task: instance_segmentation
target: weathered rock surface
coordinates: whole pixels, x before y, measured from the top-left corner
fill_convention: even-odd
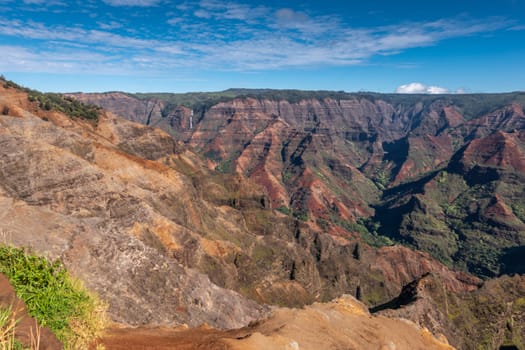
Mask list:
[[[398,294],[402,285],[429,271],[438,270],[467,290],[473,283],[459,281],[455,274],[427,256],[404,249],[399,260],[395,248],[389,257],[379,255],[356,235],[345,232],[325,233],[310,224],[272,210],[265,189],[243,175],[231,176],[210,171],[205,162],[161,131],[104,114],[96,124],[70,119],[59,113],[39,111],[27,101],[22,93],[7,89],[2,96],[5,102],[19,101],[20,109],[27,112],[21,117],[1,116],[0,182],[2,190],[2,227],[14,244],[31,247],[52,257],[61,257],[70,269],[108,300],[114,320],[131,324],[207,324],[225,328],[242,325],[265,313],[263,308],[217,286],[237,291],[260,303],[297,306],[320,300],[330,300],[344,293],[358,294],[363,301],[374,304],[386,301]],[[312,187],[321,184],[312,176]],[[211,280],[199,275],[197,271],[207,274]],[[421,268],[409,267],[421,263]]]
[[[176,348],[185,350],[204,349],[252,350],[259,349],[303,349],[307,350],[332,349],[455,349],[449,345],[444,337],[437,339],[431,335],[429,331],[405,320],[388,318],[380,316],[371,316],[365,306],[350,296],[344,296],[332,302],[324,304],[316,303],[303,309],[276,309],[271,317],[242,329],[223,332],[205,328],[189,330],[145,329],[118,329],[110,330],[102,342],[108,350],[117,350],[124,349],[131,350],[145,348],[155,350]]]
[[[512,277],[506,276],[488,281],[480,288],[471,292],[455,293],[446,286],[441,278],[432,274],[428,274],[404,287],[400,295],[388,303],[372,309],[375,314],[383,315],[389,317],[401,317],[412,321],[419,325],[424,325],[434,334],[444,334],[450,341],[452,345],[462,349],[498,349],[503,346],[519,348],[524,347],[525,331],[525,277],[516,275]]]
[[[109,302],[111,315],[114,321],[133,325],[148,324],[189,324],[194,326],[205,323],[221,328],[239,327],[264,315],[264,308],[232,291],[221,288],[212,283],[207,276],[182,264],[169,256],[181,248],[178,241],[181,236],[194,234],[201,227],[200,214],[193,206],[197,200],[181,174],[172,170],[160,163],[152,162],[121,150],[123,141],[132,131],[145,137],[129,141],[133,145],[142,142],[151,148],[136,146],[143,157],[156,158],[162,156],[149,150],[166,151],[166,140],[174,145],[174,141],[162,132],[123,121],[121,126],[118,120],[108,115],[102,116],[96,127],[80,121],[71,121],[66,116],[53,112],[38,116],[28,111],[22,117],[0,116],[0,185],[1,229],[6,242],[29,247],[52,258],[61,258],[71,271]],[[1,91],[0,102],[18,100],[27,101],[27,97],[15,90]],[[166,216],[177,217],[176,222]],[[167,199],[178,198],[175,203]]]
[[[496,275],[503,270],[498,257],[504,249],[525,244],[525,237],[521,233],[525,224],[525,197],[510,194],[524,192],[520,185],[525,167],[523,137],[525,118],[523,110],[525,94],[425,96],[279,91],[240,91],[239,96],[198,105],[191,101],[193,110],[170,102],[183,100],[183,95],[170,95],[154,97],[125,95],[120,105],[116,94],[83,94],[75,97],[111,108],[125,118],[144,121],[131,106],[138,104],[156,106],[151,115],[155,123],[208,158],[211,166],[224,172],[242,174],[263,187],[269,199],[268,205],[307,221],[312,229],[338,235],[360,231],[364,228],[353,224],[361,218],[373,216],[375,223],[366,228],[398,241],[428,252],[441,261],[484,277]],[[483,255],[491,247],[478,244],[480,238],[491,241],[493,236],[504,241],[483,259],[476,259],[475,255]],[[493,202],[495,191],[499,195],[497,210],[484,202]],[[479,209],[467,209],[472,198],[480,201]],[[463,254],[460,247],[469,245],[476,247]],[[460,221],[468,223],[464,228],[457,225]],[[512,238],[506,238],[509,224]],[[451,182],[447,182],[447,173],[452,173]]]
[[[104,112],[96,123],[70,119],[58,112],[39,110],[21,91],[0,89],[0,106],[9,105],[9,113],[0,117],[0,227],[7,241],[65,261],[68,268],[109,301],[113,320],[132,325],[208,324],[220,328],[240,327],[265,314],[268,309],[253,302],[294,306],[329,300],[349,292],[370,306],[381,304],[397,296],[404,285],[432,271],[451,293],[475,292],[480,282],[476,277],[454,271],[435,260],[433,256],[476,273],[501,261],[493,252],[502,252],[505,271],[524,269],[518,262],[524,244],[520,228],[524,220],[518,205],[524,200],[514,185],[520,185],[519,161],[506,161],[513,152],[498,153],[499,148],[487,149],[487,162],[482,167],[471,164],[462,156],[475,139],[490,138],[501,128],[503,144],[521,141],[510,128],[522,128],[523,112],[517,105],[470,115],[453,102],[426,97],[420,102],[391,102],[391,97],[311,98],[291,102],[286,100],[243,98],[192,109],[162,103],[144,104],[149,125],[164,125],[185,146],[159,130],[126,121]],[[431,253],[423,253],[401,246],[374,248],[369,245],[392,245],[385,236]],[[127,109],[117,101],[122,97],[133,107],[130,95],[113,94],[113,105]],[[477,227],[452,226],[460,222]],[[503,148],[519,151],[522,145]],[[499,239],[505,231],[507,240]]]
[[[506,273],[524,273],[523,256],[525,243],[524,110],[525,94],[425,96],[332,93],[328,92],[248,91],[226,100],[181,106],[172,101],[183,101],[183,96],[168,96],[161,101],[142,95],[139,103],[156,101],[165,105],[149,119],[206,157],[211,168],[246,177],[263,187],[268,206],[296,218],[293,237],[277,225],[259,226],[253,216],[246,216],[249,229],[263,234],[266,243],[276,248],[274,237],[298,244],[309,250],[314,259],[295,252],[278,253],[258,248],[251,252],[266,266],[278,256],[294,257],[278,260],[293,281],[274,279],[258,284],[251,296],[257,300],[282,303],[284,299],[275,297],[293,289],[294,295],[308,301],[317,300],[300,288],[304,287],[325,301],[349,291],[370,305],[377,305],[399,291],[399,287],[430,272],[449,296],[464,295],[453,300],[477,299],[480,281],[465,273],[454,273],[433,259],[485,278],[491,278]],[[465,346],[464,338],[480,343],[491,349],[502,343],[502,326],[493,329],[489,343],[483,333],[456,322],[460,318],[441,310],[446,300],[433,293],[427,307],[411,309],[404,315],[436,332],[445,334],[460,348]],[[468,306],[472,312],[468,322],[480,329],[491,323],[483,310]],[[430,254],[424,254],[396,246],[371,249],[366,243],[377,245],[391,244],[384,237]],[[522,293],[516,284],[505,284],[510,289],[508,302],[519,303]],[[84,100],[102,104],[106,99],[102,93],[94,99],[89,95],[82,95]],[[132,113],[121,104],[118,113],[125,118],[133,119]],[[252,271],[240,258],[235,260],[244,271]]]

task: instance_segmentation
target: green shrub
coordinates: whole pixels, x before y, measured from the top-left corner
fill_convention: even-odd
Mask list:
[[[98,121],[101,108],[97,106],[83,103],[70,97],[55,93],[44,93],[21,86],[5,78],[4,76],[0,75],[0,80],[3,84],[3,87],[7,89],[14,88],[28,93],[28,100],[31,102],[37,102],[42,109],[49,111],[54,110],[62,112],[72,118],[77,118],[89,120]]]
[[[308,212],[305,210],[296,210],[298,211],[293,211],[292,216],[293,214],[293,217],[299,220],[304,222],[308,221],[309,217],[308,216]]]
[[[292,214],[292,210],[288,207],[283,205],[275,209],[278,211],[286,215],[290,216]]]
[[[0,272],[7,276],[19,297],[26,303],[29,313],[38,320],[41,325],[49,327],[52,331],[63,344],[65,349],[87,349],[90,342],[97,337],[106,324],[105,311],[107,307],[99,299],[84,288],[80,281],[71,277],[60,261],[50,262],[43,258],[26,252],[22,249],[6,246],[0,246]]]
[[[41,108],[48,111],[53,110],[61,112],[67,115],[71,118],[76,118],[88,120],[98,121],[99,115],[101,108],[97,106],[85,104],[70,97],[55,93],[43,93],[36,91],[30,91],[28,97],[29,101],[38,103]]]

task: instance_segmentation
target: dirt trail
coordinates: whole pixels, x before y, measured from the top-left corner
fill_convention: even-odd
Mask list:
[[[106,350],[166,350],[170,349],[187,350],[195,350],[199,349],[214,350],[226,350],[231,348],[222,340],[226,337],[232,337],[241,336],[242,331],[237,330],[227,332],[213,329],[199,328],[187,330],[176,330],[164,328],[121,328],[114,328],[107,331],[105,336],[100,343],[104,345]]]

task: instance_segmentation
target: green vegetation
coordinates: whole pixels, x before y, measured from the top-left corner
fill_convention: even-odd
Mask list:
[[[6,89],[13,88],[21,90],[27,92],[31,91],[30,89],[23,87],[19,85],[12,81],[8,80],[2,75],[0,76],[0,80],[3,84],[3,87]]]
[[[3,82],[3,87],[7,89],[12,88],[27,92],[29,101],[38,103],[39,107],[50,112],[52,110],[61,112],[72,118],[78,118],[87,120],[98,121],[99,116],[101,109],[100,107],[86,104],[64,95],[56,93],[44,93],[23,87],[7,79],[3,76],[0,76],[0,81]],[[9,111],[6,112],[4,107],[3,114],[7,114]]]
[[[14,313],[10,306],[7,308],[0,308],[0,349],[5,350],[24,350],[20,342],[15,339],[15,333],[18,322]],[[31,346],[30,350],[34,349],[37,350],[38,347]]]
[[[393,187],[386,191],[381,201],[376,207],[376,213],[373,219],[381,224],[378,229],[380,233],[415,249],[426,251],[446,265],[472,273],[482,278],[490,278],[506,273],[518,272],[519,266],[512,262],[511,253],[504,253],[511,248],[524,245],[525,239],[522,228],[525,217],[525,204],[522,196],[516,194],[522,194],[524,189],[522,175],[501,170],[497,178],[487,180],[483,183],[468,183],[469,174],[463,175],[450,167],[438,170],[433,174]],[[503,206],[510,207],[517,218],[504,215],[502,211]],[[496,197],[501,204],[496,205]]]
[[[294,218],[298,219],[299,220],[304,222],[308,221],[308,212],[305,210],[294,210],[292,214]]]
[[[31,91],[28,96],[29,100],[38,102],[39,106],[45,110],[53,110],[61,112],[72,118],[76,118],[97,121],[98,119],[101,108],[97,106],[85,104],[70,97],[55,93],[42,93],[35,91]]]
[[[378,233],[379,223],[371,218],[363,219],[365,218],[358,218],[357,222],[353,222],[346,220],[341,219],[336,213],[332,213],[330,220],[333,223],[345,229],[346,231],[358,233],[362,240],[369,245],[375,247],[390,246],[395,244],[389,237],[382,235]]]
[[[470,119],[497,109],[515,102],[525,105],[525,93],[521,92],[494,94],[470,94],[432,95],[410,94],[384,94],[368,92],[350,93],[342,91],[315,91],[293,90],[253,89],[229,89],[218,92],[198,92],[174,94],[170,93],[145,93],[131,94],[130,96],[142,99],[156,98],[175,105],[182,105],[193,109],[198,113],[205,111],[217,103],[230,101],[236,98],[245,98],[266,99],[280,101],[284,100],[294,104],[302,100],[315,99],[322,100],[328,98],[337,100],[354,99],[367,99],[371,101],[383,100],[401,108],[408,108],[419,102],[426,106],[440,100],[456,105],[464,113],[466,118]]]
[[[385,190],[386,186],[388,185],[389,179],[385,170],[379,170],[376,175],[375,179],[377,187],[381,190]]]
[[[286,215],[291,216],[292,214],[292,210],[288,207],[283,205],[275,209],[278,211]]]
[[[26,303],[29,313],[39,321],[40,325],[49,327],[63,344],[65,349],[87,349],[90,342],[99,335],[100,331],[105,327],[107,321],[105,315],[106,305],[94,295],[86,291],[80,282],[69,275],[63,265],[57,261],[52,263],[41,257],[27,253],[22,249],[6,246],[0,246],[0,272],[5,274],[9,279],[19,297]]]
[[[326,232],[327,231],[330,229],[330,223],[326,220],[322,218],[317,218],[316,221],[317,225],[324,231]]]
[[[142,99],[156,98],[176,105],[182,105],[193,109],[197,111],[203,111],[220,102],[227,102],[237,98],[253,98],[258,99],[285,100],[294,103],[305,99],[320,98],[318,99],[328,98],[341,99],[350,98],[357,94],[351,94],[340,91],[313,91],[291,90],[255,89],[229,89],[218,92],[197,92],[174,94],[176,93],[141,93],[133,94],[130,96]]]

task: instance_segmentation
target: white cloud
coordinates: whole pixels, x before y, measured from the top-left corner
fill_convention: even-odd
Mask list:
[[[161,1],[159,0],[103,0],[103,2],[111,6],[119,7],[120,6],[124,6],[135,7],[133,6],[141,7],[145,7],[156,6]]]
[[[284,24],[292,22],[303,22],[310,19],[308,17],[305,13],[301,12],[298,12],[288,8],[283,8],[276,11],[275,15],[278,21],[283,23]]]
[[[115,21],[111,21],[107,22],[97,22],[97,23],[101,29],[105,30],[109,30],[121,28],[123,27],[123,24]]]
[[[167,23],[170,25],[176,25],[181,23],[185,20],[182,18],[178,17],[174,17],[169,19],[168,18]]]
[[[36,5],[55,6],[66,6],[66,5],[63,1],[57,0],[23,0],[23,3],[29,5]]]
[[[402,94],[446,94],[450,93],[448,89],[442,87],[434,86],[428,86],[424,84],[418,82],[414,82],[408,84],[402,85],[396,88],[395,92]]]
[[[331,38],[334,34],[334,29],[339,28],[341,24],[337,17],[322,16],[318,17],[312,17],[305,13],[287,8],[278,9],[274,14],[274,23],[270,24],[272,28],[294,30],[305,35],[307,37],[318,36],[323,34],[330,33]]]
[[[13,37],[20,40],[20,45],[33,55],[41,55],[53,63],[52,50],[59,57],[75,56],[89,50],[99,55],[97,63],[86,60],[71,60],[71,67],[95,66],[118,72],[121,67],[131,67],[144,72],[148,69],[165,70],[189,67],[239,71],[248,70],[282,69],[287,67],[344,66],[360,64],[377,55],[394,55],[411,48],[435,45],[445,39],[467,36],[479,33],[489,33],[499,29],[507,29],[516,24],[497,17],[478,21],[455,18],[429,22],[409,23],[388,26],[360,28],[350,26],[337,16],[316,16],[311,13],[284,8],[280,9],[236,3],[231,1],[202,0],[198,2],[184,2],[176,6],[177,12],[167,12],[164,22],[165,30],[156,34],[152,31],[147,32],[148,40],[141,35],[146,32],[137,26],[135,32],[123,31],[120,24],[109,17],[106,21],[68,27],[12,19],[0,18],[0,36]],[[157,6],[164,0],[102,0],[113,6]],[[398,87],[399,91],[412,90],[423,93],[444,93],[449,91],[439,87],[414,83]],[[123,18],[128,24],[133,18]]]
[[[207,0],[201,0],[198,4],[197,9],[194,13],[195,16],[203,18],[215,18],[221,20],[235,20],[239,21],[252,22],[256,19],[260,19],[266,17],[270,10],[264,6],[251,6],[246,4],[242,4],[229,1]],[[188,9],[188,4],[185,4],[186,10]],[[205,16],[201,15],[205,13]]]
[[[208,19],[212,17],[212,14],[209,12],[205,10],[199,9],[194,12],[194,15],[199,18],[203,18]]]

